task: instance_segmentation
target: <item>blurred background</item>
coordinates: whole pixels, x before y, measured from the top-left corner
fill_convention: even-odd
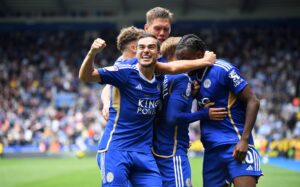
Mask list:
[[[300,160],[300,25],[300,1],[296,0],[185,0],[144,1],[131,0],[0,0],[0,153],[3,158],[22,157],[59,157],[91,155],[95,156],[98,142],[101,137],[105,123],[102,117],[100,97],[102,86],[95,84],[84,84],[78,80],[78,72],[82,61],[94,39],[101,36],[109,45],[96,59],[96,65],[101,66],[111,65],[120,54],[116,48],[116,37],[121,27],[133,25],[143,29],[145,22],[145,12],[156,6],[170,9],[174,14],[171,36],[180,36],[190,33],[197,34],[206,42],[210,49],[217,53],[218,58],[226,59],[238,67],[261,102],[261,106],[253,133],[256,140],[256,146],[264,157],[282,157]],[[191,156],[202,155],[203,148],[199,140],[199,125],[195,123],[191,125],[190,136],[193,143],[190,152]]]

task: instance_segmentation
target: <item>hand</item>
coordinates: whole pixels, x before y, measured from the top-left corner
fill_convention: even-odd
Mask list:
[[[241,139],[237,144],[234,149],[232,156],[238,161],[242,161],[241,162],[245,161],[246,155],[247,155],[248,147],[248,141]]]
[[[214,64],[216,60],[216,54],[213,52],[209,51],[205,51],[204,57],[203,58],[207,60],[207,65],[210,66]]]
[[[200,89],[200,85],[199,85],[198,81],[194,80],[193,82],[192,89],[192,94],[194,98],[196,97]]]
[[[102,115],[105,120],[108,121],[109,117],[109,107],[105,107],[105,105],[102,110]]]
[[[209,119],[212,120],[223,120],[228,114],[227,110],[225,109],[227,108],[209,108]],[[210,104],[209,102],[208,104]]]
[[[106,46],[106,42],[100,38],[98,38],[95,40],[94,41],[90,49],[89,53],[94,54],[94,55],[102,51]]]

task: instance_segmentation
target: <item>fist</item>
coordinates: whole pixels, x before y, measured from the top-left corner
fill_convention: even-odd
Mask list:
[[[209,51],[205,51],[204,58],[208,60],[209,64],[207,65],[213,65],[215,63],[216,59],[216,54],[213,52]]]
[[[95,40],[94,41],[91,47],[90,51],[92,54],[96,54],[103,50],[106,46],[106,42],[100,38],[98,38]]]

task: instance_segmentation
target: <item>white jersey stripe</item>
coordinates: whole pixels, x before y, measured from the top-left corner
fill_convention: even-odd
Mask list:
[[[260,171],[260,159],[259,154],[255,151],[257,159],[257,171]]]
[[[224,61],[217,61],[216,63],[224,66],[228,68],[229,69],[233,68],[231,67],[233,66],[228,63]]]
[[[227,71],[228,71],[230,70],[226,67],[222,65],[218,64],[214,64],[214,66],[217,66],[222,68]]]
[[[254,171],[257,171],[257,156],[254,150],[253,149],[252,147],[251,149],[254,159]]]
[[[179,162],[178,164],[179,161],[177,156],[175,156],[176,166],[177,175],[178,187],[181,187],[180,171],[179,170]]]
[[[178,181],[177,177],[176,164],[176,157],[173,157],[173,168],[174,166],[173,170],[174,168],[175,183],[176,187],[178,187]]]
[[[183,174],[182,169],[181,156],[178,156],[179,160],[179,171],[181,182],[182,187],[184,187]]]
[[[106,183],[105,168],[105,152],[101,153],[97,153],[100,154],[100,162],[101,172],[102,178],[104,185]]]

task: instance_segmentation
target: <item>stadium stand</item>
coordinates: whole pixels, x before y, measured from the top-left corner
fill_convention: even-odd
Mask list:
[[[80,83],[77,77],[78,69],[85,53],[94,37],[100,36],[106,39],[110,45],[96,60],[96,64],[106,65],[110,64],[118,57],[114,44],[116,35],[118,31],[109,29],[97,32],[89,31],[76,31],[2,32],[0,37],[1,45],[1,61],[0,70],[1,96],[0,120],[1,136],[5,146],[3,151],[21,151],[28,146],[27,150],[43,152],[48,151],[53,152],[75,150],[93,150],[101,136],[104,124],[101,114],[100,92],[101,86],[93,86]],[[300,42],[292,38],[300,38],[299,29],[286,27],[266,28],[223,28],[193,29],[194,33],[199,35],[207,41],[208,46],[217,53],[220,58],[228,59],[240,68],[242,72],[261,101],[261,107],[255,129],[256,139],[265,139],[269,142],[300,137],[299,100],[299,84],[300,80],[299,73],[300,68],[299,55]],[[187,26],[173,29],[173,35],[180,35],[191,32]],[[199,138],[199,131],[195,125],[191,132],[191,136],[194,140]]]

